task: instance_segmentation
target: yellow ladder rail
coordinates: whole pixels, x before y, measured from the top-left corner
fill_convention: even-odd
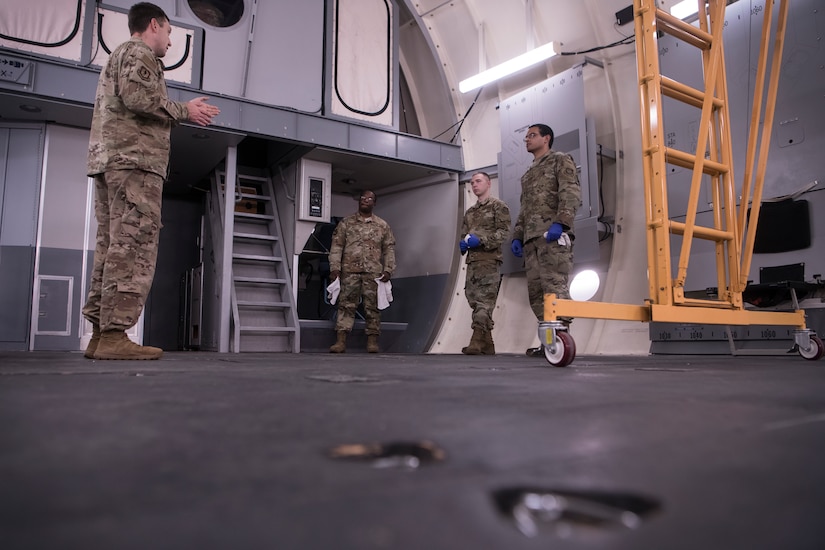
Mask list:
[[[766,0],[761,40],[762,45],[759,58],[750,127],[738,220],[739,232],[744,235],[748,205],[750,201],[750,193],[752,188],[751,222],[747,226],[741,261],[740,278],[737,282],[737,288],[745,289],[752,258],[756,229],[762,195],[775,108],[788,11],[788,0],[780,0],[776,34],[774,39],[773,54],[768,92],[764,108],[764,117],[759,116],[762,108],[764,83],[766,78],[768,53],[767,43],[769,42],[774,0]],[[753,167],[760,120],[763,120],[758,162],[755,173]]]

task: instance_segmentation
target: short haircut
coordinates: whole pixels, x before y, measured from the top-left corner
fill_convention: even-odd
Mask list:
[[[135,4],[129,9],[128,16],[128,25],[130,34],[141,33],[147,30],[153,18],[160,22],[169,21],[169,18],[161,8],[149,2],[141,2]]]
[[[536,123],[538,124],[533,124],[529,127],[534,127],[538,128],[539,132],[542,137],[549,135],[550,138],[548,146],[552,148],[554,140],[554,133],[551,127],[545,124],[541,123]]]
[[[378,198],[374,191],[367,189],[364,190],[360,192],[359,199],[367,193],[372,193],[372,194],[374,198],[373,204],[377,204],[377,198]]]
[[[491,178],[489,174],[483,171],[477,171],[472,174],[471,178],[475,176],[476,175],[482,175],[489,181],[491,181]]]

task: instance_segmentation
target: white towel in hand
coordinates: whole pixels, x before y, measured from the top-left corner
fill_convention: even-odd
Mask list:
[[[337,301],[338,296],[340,292],[340,277],[335,279],[331,284],[326,287],[327,296],[330,304],[335,305]]]
[[[572,245],[572,241],[567,233],[562,233],[561,237],[557,240],[558,244],[566,247],[570,247]]]
[[[378,285],[377,292],[377,297],[378,309],[381,310],[388,308],[393,299],[392,290],[392,286],[390,281],[382,282],[380,278],[375,278]]]

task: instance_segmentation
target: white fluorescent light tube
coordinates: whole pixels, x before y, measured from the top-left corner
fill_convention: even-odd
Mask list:
[[[465,93],[509,75],[515,73],[552,57],[556,54],[552,41],[546,44],[510,60],[482,72],[459,83],[459,89],[461,93]]]
[[[670,10],[671,15],[675,17],[683,20],[697,13],[698,13],[698,0],[682,0],[682,1],[674,5]]]

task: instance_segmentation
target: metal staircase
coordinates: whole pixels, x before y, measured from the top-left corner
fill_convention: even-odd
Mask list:
[[[300,330],[289,270],[281,237],[281,227],[270,178],[251,174],[251,170],[239,169],[236,179],[227,195],[234,198],[231,250],[224,249],[224,257],[231,255],[230,352],[300,352]],[[226,179],[226,171],[216,170],[213,177],[213,188],[222,197]]]

